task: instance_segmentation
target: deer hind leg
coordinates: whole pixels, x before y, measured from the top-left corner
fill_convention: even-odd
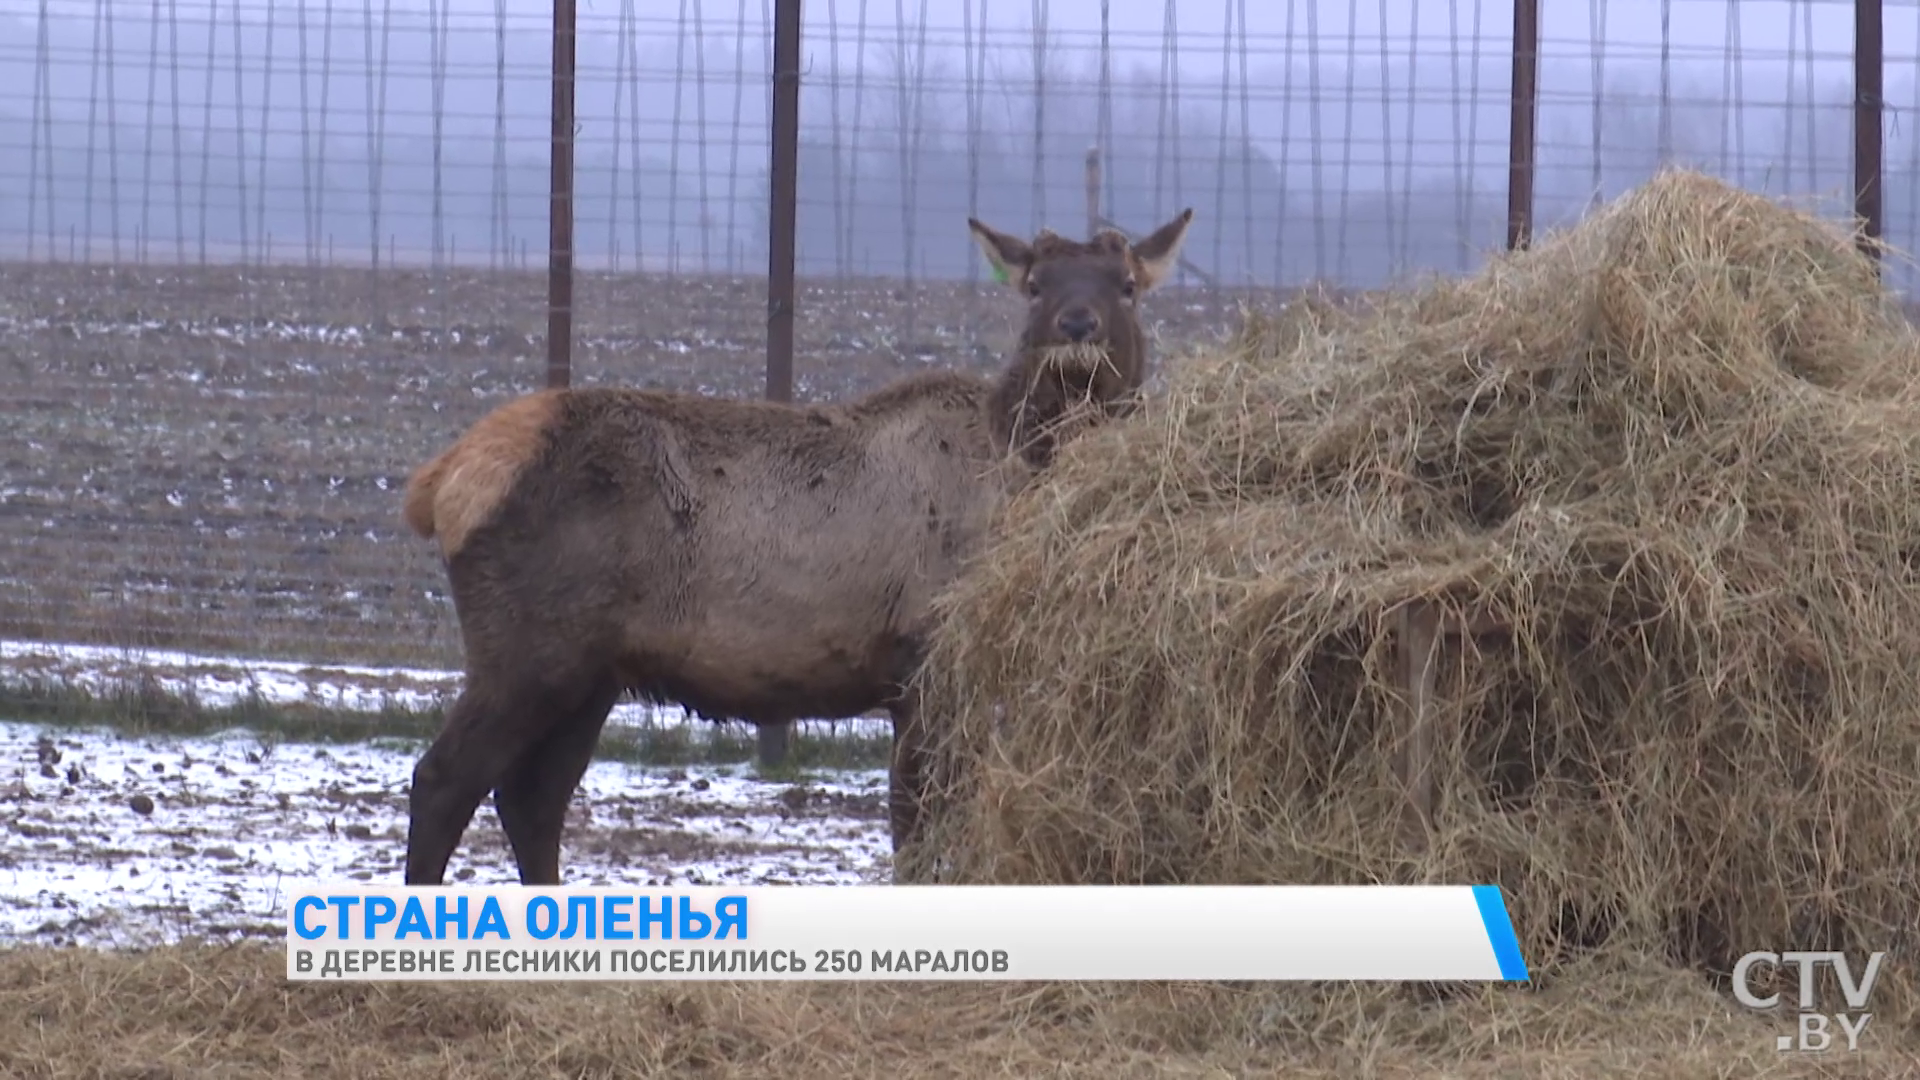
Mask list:
[[[610,679],[579,695],[572,708],[552,713],[558,721],[507,770],[494,791],[495,809],[516,859],[522,885],[558,885],[560,844],[567,808],[591,760],[607,718],[620,693],[619,683]]]
[[[909,695],[889,706],[894,731],[889,780],[889,805],[892,846],[895,854],[918,835],[927,786],[927,748],[916,700]]]
[[[410,817],[405,872],[407,885],[441,885],[447,864],[483,798],[544,732],[541,722],[546,715],[540,686],[515,680],[504,685],[485,674],[476,679],[470,672],[468,681],[450,710],[442,730],[415,766],[409,798]]]

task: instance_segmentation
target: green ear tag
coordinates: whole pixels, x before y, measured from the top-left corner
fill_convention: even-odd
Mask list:
[[[1007,284],[1009,280],[1009,276],[1004,266],[997,263],[993,265],[993,275],[996,281],[1001,284]]]

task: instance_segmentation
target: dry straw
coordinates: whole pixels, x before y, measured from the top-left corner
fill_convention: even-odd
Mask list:
[[[137,950],[20,947],[0,950],[0,1076],[25,1080],[552,1080],[556,1079],[838,1080],[852,1076],[893,1080],[1285,1077],[1289,1080],[1497,1080],[1695,1080],[1700,1077],[1831,1078],[1836,1054],[1781,1055],[1765,1022],[1719,1006],[1705,986],[1650,965],[1608,974],[1602,987],[1580,970],[1538,995],[1467,994],[1439,1010],[1386,1001],[1385,987],[1348,984],[1307,1009],[1267,987],[1062,983],[650,981],[603,985],[287,981],[281,947],[250,943]],[[1912,1080],[1920,1057],[1890,1051],[1877,1018],[1843,1073],[1859,1080]]]
[[[1311,303],[1249,324],[1227,348],[1184,360],[1143,412],[1070,443],[1048,479],[1015,499],[977,570],[948,593],[923,679],[927,724],[939,739],[927,842],[901,857],[906,880],[1087,883],[1445,881],[1503,884],[1534,971],[1550,975],[1592,944],[1723,970],[1748,948],[1893,949],[1877,992],[1910,1003],[1916,974],[1901,948],[1920,904],[1920,412],[1915,334],[1846,230],[1705,176],[1675,170],[1468,280],[1434,282],[1351,310]],[[1390,827],[1403,803],[1388,763],[1401,699],[1391,635],[1396,608],[1415,598],[1490,611],[1511,630],[1446,653],[1439,681],[1438,824],[1433,843],[1417,853]]]

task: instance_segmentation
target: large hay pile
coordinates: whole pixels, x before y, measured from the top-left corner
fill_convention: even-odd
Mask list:
[[[1353,313],[1307,304],[1278,321],[1253,319],[1230,349],[1181,361],[1165,394],[1137,417],[1071,443],[1048,478],[1011,505],[997,541],[950,594],[923,679],[940,783],[924,846],[902,854],[902,878],[967,882],[1499,882],[1536,973],[1597,941],[1719,968],[1748,948],[1899,949],[1920,902],[1920,392],[1920,344],[1846,231],[1696,173],[1669,172],[1530,251],[1499,258],[1473,279],[1437,283]],[[1424,854],[1407,848],[1391,826],[1402,806],[1387,753],[1399,713],[1392,612],[1413,597],[1490,610],[1512,631],[1451,655],[1441,674],[1438,833]],[[1880,981],[1913,989],[1914,971],[1896,950]]]

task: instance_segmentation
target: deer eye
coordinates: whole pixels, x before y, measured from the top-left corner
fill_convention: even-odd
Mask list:
[[[1121,289],[1121,293],[1123,297],[1131,299],[1136,294],[1136,283],[1134,279],[1130,278],[1123,282]]]
[[[1030,277],[1027,283],[1027,292],[1031,298],[1038,299],[1041,294],[1041,286],[1037,279]]]

